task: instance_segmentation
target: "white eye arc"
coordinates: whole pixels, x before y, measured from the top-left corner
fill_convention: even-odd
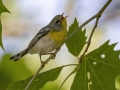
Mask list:
[[[56,20],[55,23],[60,24],[60,20]]]

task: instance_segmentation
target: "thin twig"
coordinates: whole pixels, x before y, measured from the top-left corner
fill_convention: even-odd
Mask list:
[[[45,62],[41,64],[41,65],[37,71],[28,84],[25,89],[25,90],[29,90],[27,89],[29,88],[31,84],[34,80],[38,74],[44,67],[50,60],[54,58],[54,56],[52,54]],[[60,49],[56,49],[55,53],[54,51],[55,54],[55,56]]]
[[[82,61],[82,59],[87,51],[88,51],[88,49],[91,43],[91,39],[96,28],[98,24],[99,19],[104,11],[111,2],[113,0],[108,0],[106,3],[101,9],[95,16],[96,16],[95,19],[96,17],[96,21],[91,33],[88,39],[87,45],[83,53],[80,57],[79,61],[77,62],[81,63]]]
[[[87,45],[83,53],[80,57],[79,62],[80,64],[82,61],[82,59],[87,51],[88,51],[88,49],[91,43],[91,39],[96,28],[100,17],[98,17],[97,16],[96,21],[91,33],[87,43]]]
[[[35,74],[30,81],[26,87],[25,90],[28,90],[29,87],[34,80],[35,78],[42,69],[43,67],[44,69],[44,65],[42,64]]]
[[[103,12],[111,2],[113,0],[108,0],[106,4],[101,8],[99,12],[86,21],[76,29],[65,39],[67,40],[72,36],[80,29],[86,25],[91,21],[97,17],[102,15]]]

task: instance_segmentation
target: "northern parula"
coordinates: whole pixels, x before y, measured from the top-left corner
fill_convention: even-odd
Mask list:
[[[64,17],[63,15],[64,13],[61,15],[56,15],[47,26],[43,27],[31,41],[26,49],[19,53],[15,55],[10,58],[11,60],[16,61],[18,60],[25,55],[29,53],[32,54],[37,54],[35,53],[39,54],[41,60],[41,55],[49,54],[53,54],[48,52],[50,52],[60,47],[64,44],[65,39],[67,36],[67,22],[66,20],[67,16]],[[42,63],[42,60],[41,61]]]

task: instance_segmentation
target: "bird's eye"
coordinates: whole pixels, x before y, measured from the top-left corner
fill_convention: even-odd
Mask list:
[[[60,24],[60,20],[56,20],[55,23]]]

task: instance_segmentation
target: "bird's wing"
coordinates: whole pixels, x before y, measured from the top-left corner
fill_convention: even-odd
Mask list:
[[[28,49],[30,49],[33,45],[34,47],[35,43],[48,33],[49,33],[49,32],[51,28],[52,27],[47,26],[43,28],[42,28],[31,41],[29,45],[28,44]]]

